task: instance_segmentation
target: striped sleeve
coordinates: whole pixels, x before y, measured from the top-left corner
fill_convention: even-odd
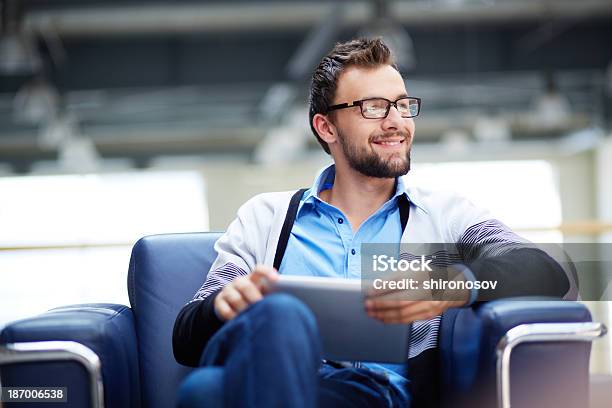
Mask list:
[[[502,255],[516,249],[528,247],[533,247],[531,243],[514,232],[500,221],[493,219],[489,219],[468,227],[461,235],[457,243],[457,247],[461,256],[464,261],[469,262],[479,258],[497,256]]]
[[[205,281],[201,288],[196,293],[192,301],[199,300],[203,300],[215,292],[223,288],[227,284],[240,276],[244,276],[248,274],[245,270],[230,262],[228,262],[222,266],[209,272]]]
[[[561,265],[545,252],[527,240],[519,236],[498,220],[489,219],[468,227],[458,240],[457,247],[469,272],[464,274],[472,280],[497,282],[496,288],[492,290],[481,290],[471,298],[480,301],[485,301],[508,297],[525,296],[540,296],[563,297],[570,288],[569,280]]]

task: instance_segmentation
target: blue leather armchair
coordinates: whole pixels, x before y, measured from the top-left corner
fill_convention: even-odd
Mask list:
[[[200,286],[215,256],[213,245],[219,233],[191,233],[149,236],[138,241],[133,248],[128,275],[128,288],[131,307],[113,304],[90,304],[61,307],[38,316],[9,324],[0,332],[0,380],[3,386],[67,386],[68,402],[56,405],[64,408],[89,406],[166,408],[175,406],[179,384],[192,369],[177,364],[173,357],[171,341],[173,325],[178,312]],[[499,300],[464,309],[450,310],[443,317],[440,333],[439,373],[444,406],[509,406],[510,398],[514,407],[587,407],[590,341],[604,333],[603,325],[591,322],[590,312],[580,303],[565,301],[525,300]],[[209,394],[211,405],[219,401],[218,369],[211,369]]]

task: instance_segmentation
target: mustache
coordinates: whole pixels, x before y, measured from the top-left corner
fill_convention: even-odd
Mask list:
[[[396,131],[392,132],[388,132],[381,134],[374,135],[369,138],[369,142],[379,142],[398,137],[398,136],[406,140],[409,140],[412,136],[410,132],[399,131]]]

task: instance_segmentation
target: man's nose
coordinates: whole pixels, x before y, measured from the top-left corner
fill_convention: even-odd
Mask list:
[[[382,123],[383,129],[388,130],[396,130],[402,127],[402,122],[404,119],[400,114],[395,105],[391,105],[387,116]]]

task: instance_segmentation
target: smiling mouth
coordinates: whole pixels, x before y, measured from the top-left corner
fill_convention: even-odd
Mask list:
[[[374,141],[371,143],[383,146],[393,147],[394,146],[398,146],[404,143],[405,141],[405,139],[398,139],[394,140],[384,140]]]

